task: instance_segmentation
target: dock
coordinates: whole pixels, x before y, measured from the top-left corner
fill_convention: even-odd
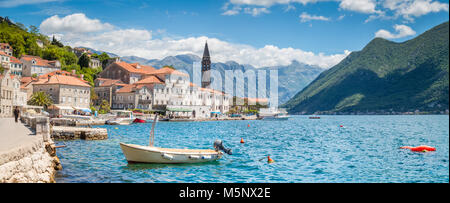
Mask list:
[[[95,128],[81,127],[59,126],[53,126],[51,132],[51,138],[55,140],[79,140],[77,139],[86,140],[104,140],[108,138],[108,136],[107,129],[103,128]]]

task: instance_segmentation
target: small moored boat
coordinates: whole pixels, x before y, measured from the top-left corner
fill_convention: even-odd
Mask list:
[[[115,114],[116,117],[112,119],[106,121],[105,123],[111,125],[130,125],[136,119],[133,117],[133,113],[130,111],[114,110],[116,111],[110,111]]]
[[[221,158],[223,154],[221,151],[231,155],[232,154],[231,149],[227,149],[223,146],[222,141],[218,140],[214,141],[214,150],[210,149],[185,149],[165,148],[161,148],[153,146],[154,142],[154,131],[156,122],[152,122],[152,128],[150,134],[149,146],[145,146],[133,144],[120,143],[120,146],[125,157],[129,163],[162,163],[166,164],[171,163],[198,163],[212,161],[217,160]],[[157,120],[157,115],[156,115],[154,120]]]

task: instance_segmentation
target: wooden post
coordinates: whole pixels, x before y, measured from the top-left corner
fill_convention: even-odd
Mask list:
[[[149,146],[153,146],[154,144],[154,131],[158,116],[158,114],[155,114],[155,117],[153,121],[151,130],[150,135],[149,142]]]

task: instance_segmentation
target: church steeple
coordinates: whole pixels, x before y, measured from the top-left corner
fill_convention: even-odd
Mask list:
[[[202,87],[205,88],[210,88],[211,81],[210,77],[210,73],[211,65],[210,55],[207,42],[206,41],[205,46],[202,61]]]

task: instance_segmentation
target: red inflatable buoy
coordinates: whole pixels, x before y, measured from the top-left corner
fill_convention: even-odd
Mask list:
[[[418,152],[436,151],[436,148],[424,145],[420,146],[414,147],[409,146],[405,146],[399,148],[401,149],[410,149],[411,151]]]

